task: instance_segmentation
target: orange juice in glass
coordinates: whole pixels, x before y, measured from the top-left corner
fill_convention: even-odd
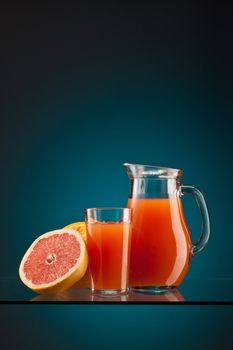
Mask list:
[[[127,208],[89,208],[85,210],[85,214],[87,233],[87,245],[89,260],[89,269],[91,277],[91,281],[92,293],[103,295],[113,295],[127,292],[128,286],[129,262],[130,254],[131,232],[130,220],[131,214],[131,209]]]

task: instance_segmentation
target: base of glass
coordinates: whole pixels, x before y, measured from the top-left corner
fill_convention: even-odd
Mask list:
[[[135,287],[130,287],[130,291],[137,292],[135,293],[153,294],[162,294],[172,292],[176,290],[176,286],[133,286]]]
[[[119,295],[122,295],[127,294],[128,290],[129,289],[124,289],[120,290],[116,289],[109,290],[103,289],[92,289],[92,294],[96,296],[103,297],[115,297]]]

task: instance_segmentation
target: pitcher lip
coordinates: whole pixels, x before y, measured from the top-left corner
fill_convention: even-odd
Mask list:
[[[135,174],[131,173],[133,171],[127,172],[134,177],[144,177],[155,176],[159,178],[172,178],[181,177],[183,173],[184,172],[180,169],[173,168],[161,166],[147,165],[143,164],[127,163],[123,163],[123,167],[124,166],[129,168],[130,166],[141,167],[140,171],[137,171],[137,169],[135,169]],[[151,168],[155,170],[153,171],[145,170],[144,168]]]

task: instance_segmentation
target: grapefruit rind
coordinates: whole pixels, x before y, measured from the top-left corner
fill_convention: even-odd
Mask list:
[[[20,264],[19,271],[19,275],[23,283],[28,287],[34,291],[47,294],[59,292],[69,288],[74,284],[80,280],[85,274],[87,269],[88,263],[88,258],[87,249],[84,241],[81,235],[76,230],[72,229],[60,229],[58,230],[54,230],[46,233],[38,237],[31,245],[26,252]],[[23,267],[28,258],[37,242],[43,238],[51,236],[55,234],[60,234],[63,233],[67,233],[71,234],[76,237],[80,245],[80,255],[78,259],[76,264],[65,274],[61,277],[56,279],[56,280],[49,283],[34,285],[30,280],[26,278]]]
[[[80,233],[85,242],[86,242],[87,238],[86,227],[86,225],[84,221],[80,221],[78,222],[74,222],[67,225],[62,229],[67,229],[71,228]],[[91,279],[89,271],[89,269],[88,268],[84,276],[73,285],[72,288],[90,288],[91,284]]]
[[[85,222],[81,221],[77,222],[74,222],[65,226],[63,229],[74,229],[76,231],[80,233],[85,242],[86,242],[86,226]]]

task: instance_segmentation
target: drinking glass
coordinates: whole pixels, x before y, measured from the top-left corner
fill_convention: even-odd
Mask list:
[[[128,292],[128,287],[129,261],[130,255],[131,233],[131,227],[130,223],[131,219],[131,208],[87,208],[85,211],[85,216],[87,232],[87,244],[89,259],[89,269],[91,277],[91,287],[93,293],[101,295],[114,295]]]

